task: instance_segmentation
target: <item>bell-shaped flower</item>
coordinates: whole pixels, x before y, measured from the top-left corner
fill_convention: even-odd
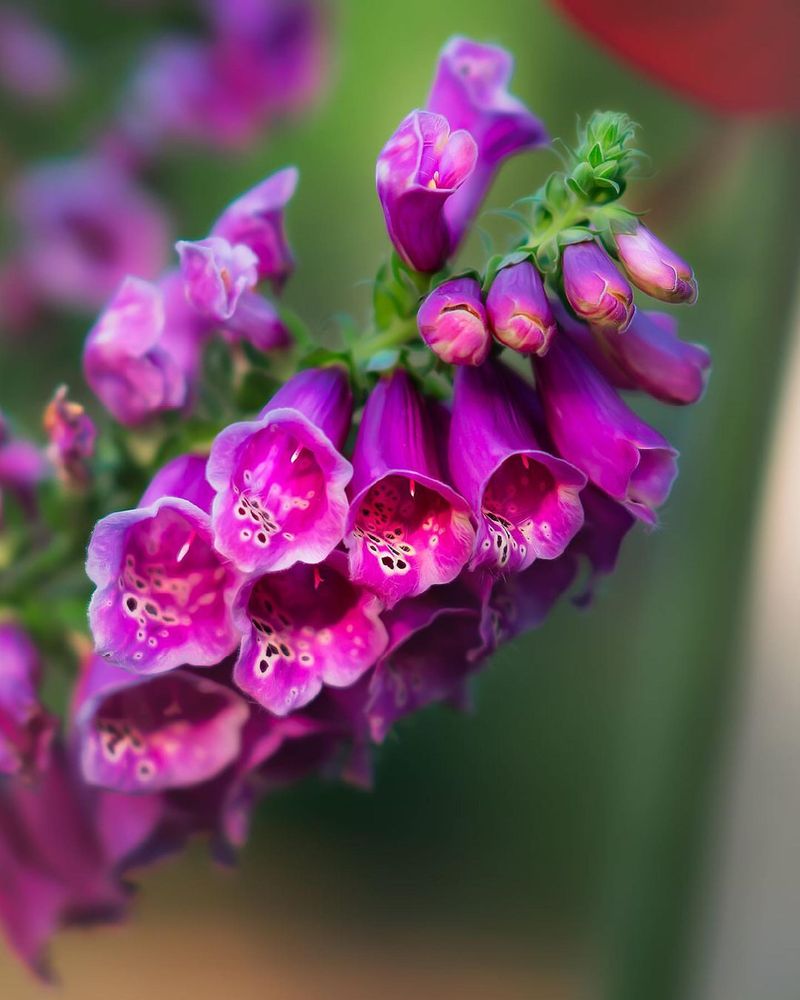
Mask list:
[[[458,244],[475,216],[501,163],[515,154],[542,146],[549,140],[541,121],[533,115],[523,103],[507,91],[513,69],[513,59],[509,52],[499,47],[482,44],[463,37],[454,37],[446,44],[440,56],[426,108],[444,117],[453,129],[466,130],[477,143],[477,158],[474,171],[448,202],[445,210],[454,246]]]
[[[560,454],[584,472],[592,482],[640,519],[651,525],[656,521],[655,509],[666,500],[677,473],[677,452],[664,437],[630,410],[585,354],[565,336],[556,336],[547,355],[535,361],[536,379],[548,427]]]
[[[228,320],[233,316],[243,292],[251,290],[257,285],[258,276],[257,267],[258,261],[254,252],[244,244],[233,244],[221,237],[214,236],[198,241],[179,241],[176,245],[187,301],[200,313],[220,322]]]
[[[277,572],[298,562],[315,563],[324,559],[342,539],[347,511],[346,486],[352,475],[351,465],[341,454],[352,414],[352,398],[346,371],[338,366],[300,371],[275,394],[257,420],[231,424],[218,435],[212,445],[206,474],[216,493],[212,514],[215,548],[245,573]]]
[[[386,645],[386,632],[379,618],[381,604],[376,596],[348,579],[346,558],[342,552],[333,552],[324,563],[313,566],[299,564],[277,573],[270,573],[246,583],[234,603],[234,620],[244,637],[233,674],[236,684],[270,712],[281,716],[300,708],[315,698],[323,686],[349,687],[376,662]]]
[[[656,237],[646,226],[637,222],[632,232],[621,231],[615,234],[614,239],[618,257],[627,275],[636,287],[657,299],[669,302],[692,303],[697,299],[697,285],[692,268],[679,256]]]
[[[486,310],[491,330],[497,340],[504,345],[524,355],[545,354],[556,331],[556,322],[539,273],[532,263],[526,260],[501,269],[494,278],[486,298]]]
[[[462,365],[481,365],[487,356],[492,343],[478,281],[470,277],[461,277],[447,280],[434,288],[420,305],[417,316],[418,325],[421,337],[436,355],[447,364]]]
[[[377,593],[386,606],[456,578],[471,555],[475,536],[467,503],[444,478],[440,457],[447,429],[437,426],[441,417],[418,392],[406,372],[399,370],[380,380],[371,393],[364,410],[355,445],[352,496],[345,543],[349,551],[351,579]]]
[[[478,529],[472,568],[483,567],[499,573],[524,571],[536,558],[553,559],[561,555],[584,521],[579,493],[586,484],[586,476],[572,464],[549,453],[542,445],[532,418],[537,403],[533,390],[501,362],[490,360],[477,369],[459,369],[455,378],[449,446],[450,465],[455,485],[470,504]]]
[[[477,146],[471,135],[462,129],[452,131],[445,116],[415,109],[406,117],[384,147],[377,160],[376,185],[389,236],[399,255],[411,267],[424,273],[440,270],[454,250],[455,244],[445,217],[447,203],[473,172],[477,155]]]
[[[89,784],[120,792],[153,792],[196,785],[213,778],[237,759],[241,749],[242,731],[250,712],[244,700],[232,690],[200,672],[182,669],[154,677],[136,676],[95,656],[87,658],[77,687],[74,710],[74,729],[83,776]]]
[[[617,269],[608,255],[593,239],[567,245],[564,249],[562,258],[564,290],[568,302],[579,317],[593,326],[609,328],[620,333],[624,332],[629,326],[634,314],[633,293],[627,281]]]
[[[155,478],[136,509],[111,513],[97,522],[89,544],[86,570],[96,587],[89,609],[89,620],[98,654],[136,673],[157,674],[185,665],[211,666],[234,650],[238,637],[231,618],[230,605],[241,578],[214,547],[209,514],[212,492],[205,479],[205,458],[184,455],[170,462]]]
[[[38,692],[41,676],[41,664],[38,653],[27,633],[13,622],[3,622],[0,626],[0,774],[29,774],[45,767],[57,721],[41,706]]]
[[[71,489],[82,489],[87,487],[91,479],[90,461],[94,454],[97,433],[96,426],[82,405],[69,400],[67,386],[60,386],[44,412],[43,421],[49,441],[47,452],[48,458],[57,471],[62,482]]]

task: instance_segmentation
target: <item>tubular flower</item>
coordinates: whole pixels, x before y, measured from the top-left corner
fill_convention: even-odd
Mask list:
[[[77,690],[74,719],[83,776],[88,783],[121,792],[151,792],[195,785],[214,777],[238,757],[241,746],[241,732],[249,714],[247,705],[235,692],[201,673],[183,669],[152,678],[137,677],[94,656],[87,659]]]
[[[462,365],[480,365],[486,360],[491,344],[479,283],[471,277],[450,279],[437,286],[421,304],[417,316],[417,321],[422,338],[435,354],[447,364]]]
[[[455,376],[450,441],[450,465],[456,486],[469,503],[478,528],[472,567],[485,567],[499,573],[524,571],[536,558],[553,559],[561,555],[584,521],[579,493],[586,484],[586,476],[569,463],[548,453],[541,445],[530,416],[537,403],[532,390],[499,361],[488,361],[478,369],[460,369]]]
[[[617,255],[627,275],[636,287],[657,299],[669,302],[694,303],[697,298],[697,284],[691,267],[680,257],[662,242],[643,224],[637,223],[633,232],[619,232],[614,236]]]
[[[513,70],[513,58],[505,49],[456,36],[446,44],[440,56],[426,108],[446,118],[452,129],[465,129],[477,142],[477,158],[474,171],[448,202],[445,211],[454,246],[460,242],[487,192],[498,169],[506,159],[520,152],[540,147],[548,141],[547,133],[541,121],[533,115],[521,101],[511,95],[507,89]]]
[[[41,665],[37,651],[26,632],[13,622],[0,623],[0,748],[0,774],[28,774],[44,768],[57,721],[43,709],[39,701],[38,690],[41,677]]]
[[[471,135],[463,130],[451,131],[447,119],[441,115],[415,110],[403,120],[378,157],[376,173],[376,185],[390,239],[401,258],[411,267],[421,272],[433,272],[440,269],[455,249],[455,242],[445,217],[446,204],[473,172],[477,155],[477,146]]]
[[[237,640],[229,608],[240,579],[234,570],[214,548],[209,513],[212,493],[204,478],[205,458],[185,455],[170,462],[147,489],[138,508],[110,514],[97,523],[88,546],[87,573],[96,586],[88,612],[98,654],[142,675],[161,673],[183,665],[212,666],[234,650]]]
[[[245,585],[234,604],[234,621],[244,637],[233,675],[237,685],[275,715],[285,715],[311,701],[325,685],[347,688],[372,666],[386,645],[386,632],[378,617],[382,606],[376,596],[348,580],[346,559],[342,553],[333,551],[326,561],[312,567],[301,563],[281,572],[267,574]]]
[[[303,370],[280,389],[257,420],[232,424],[219,434],[212,445],[207,474],[216,492],[212,515],[215,543],[219,551],[246,573],[279,571],[299,562],[312,563],[322,561],[341,540],[347,508],[345,488],[353,472],[349,462],[340,454],[352,414],[352,398],[346,374],[340,367]]]
[[[233,316],[242,294],[252,289],[257,283],[257,257],[249,247],[243,244],[233,245],[221,237],[213,236],[203,240],[194,242],[180,241],[176,244],[187,300],[198,312],[218,321],[228,320]]]
[[[43,423],[49,439],[48,458],[56,469],[61,479],[67,486],[77,489],[86,488],[91,478],[89,463],[94,454],[97,431],[94,423],[85,411],[83,406],[68,399],[66,386],[60,386],[44,413]]]
[[[546,357],[535,360],[535,372],[549,430],[561,454],[585,473],[594,484],[623,505],[638,518],[649,524],[656,523],[655,509],[666,500],[677,473],[677,453],[665,438],[631,411],[585,355],[565,337],[556,337]]]
[[[500,343],[524,355],[545,354],[556,331],[556,324],[552,309],[546,295],[540,274],[530,261],[523,261],[501,269],[495,277],[486,298],[486,308],[492,333]]]
[[[611,329],[622,333],[628,328],[634,314],[633,293],[628,283],[602,248],[592,240],[567,245],[563,253],[563,269],[564,289],[567,300],[579,317],[594,326]]]
[[[349,552],[351,579],[375,591],[388,607],[403,598],[418,595],[434,585],[453,581],[471,556],[475,536],[466,502],[444,479],[437,453],[439,438],[433,424],[435,416],[414,387],[408,375],[399,370],[380,381],[368,398],[355,444],[353,482],[345,543]]]

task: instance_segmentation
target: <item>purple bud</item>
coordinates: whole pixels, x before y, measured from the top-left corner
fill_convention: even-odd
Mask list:
[[[436,416],[404,371],[398,370],[391,376],[380,380],[367,401],[355,445],[352,496],[345,543],[349,551],[351,579],[374,590],[388,607],[405,597],[421,594],[431,586],[454,580],[471,555],[475,536],[466,502],[444,479],[438,455],[445,436],[436,426]]]
[[[617,232],[614,238],[619,259],[629,278],[638,288],[657,299],[669,302],[694,303],[698,297],[697,285],[692,268],[680,257],[664,244],[643,224],[637,223],[633,232]]]
[[[96,524],[89,544],[86,571],[96,586],[89,609],[89,620],[98,654],[138,674],[159,674],[183,665],[211,666],[234,650],[238,639],[230,616],[230,605],[241,580],[214,548],[209,515],[196,501],[207,502],[209,492],[203,478],[204,460],[190,455],[169,463],[144,495],[140,508],[110,514]],[[173,495],[161,495],[169,487]]]
[[[291,273],[294,263],[285,232],[284,213],[287,204],[295,192],[299,176],[296,167],[288,167],[275,173],[235,200],[222,214],[213,225],[210,235],[226,239],[232,244],[245,244],[258,258],[258,277],[271,282],[276,289],[280,288]]]
[[[481,365],[487,356],[491,345],[491,337],[487,327],[487,318],[481,298],[481,289],[478,281],[469,277],[448,279],[432,290],[419,307],[417,318],[420,333],[424,341],[443,362],[455,365]]]
[[[440,269],[454,250],[454,243],[444,216],[447,203],[473,171],[477,155],[477,147],[473,138],[464,130],[452,131],[445,117],[416,109],[406,117],[384,147],[377,160],[376,185],[390,238],[397,252],[410,267],[423,272],[433,272]]]
[[[0,748],[0,774],[28,774],[45,768],[50,745],[57,721],[43,709],[39,700],[38,691],[41,675],[41,665],[38,654],[26,632],[12,622],[0,623]]]
[[[94,423],[86,413],[83,406],[68,399],[66,386],[60,386],[45,410],[43,420],[45,429],[49,439],[48,457],[65,485],[73,489],[86,489],[91,479],[89,461],[94,455],[97,432]]]
[[[524,355],[545,354],[556,329],[556,324],[539,272],[530,261],[523,261],[501,269],[494,278],[486,299],[486,309],[492,331],[499,342]]]
[[[283,386],[257,420],[232,424],[219,434],[212,445],[207,475],[216,492],[211,518],[216,548],[246,573],[276,572],[297,562],[314,563],[323,560],[342,539],[347,511],[346,486],[353,472],[350,463],[340,454],[352,414],[352,398],[346,373],[339,367],[304,370]]]
[[[487,192],[497,170],[506,159],[524,150],[537,148],[549,140],[543,125],[526,107],[523,102],[512,96],[507,89],[513,70],[513,59],[507,51],[498,47],[480,44],[466,38],[457,37],[450,40],[442,51],[426,106],[428,110],[444,116],[452,129],[465,129],[477,142],[477,159],[474,171],[448,202],[445,213],[450,228],[453,248],[459,243]]]
[[[633,293],[628,283],[602,248],[592,240],[567,245],[563,252],[563,277],[565,294],[570,304],[578,316],[593,325],[610,328],[621,333],[629,326],[634,312]]]
[[[278,573],[270,573],[246,584],[234,603],[234,620],[244,637],[234,672],[235,683],[269,711],[281,716],[304,706],[316,696],[324,685],[348,687],[373,665],[386,646],[386,632],[379,618],[380,603],[375,595],[348,580],[346,559],[341,552],[333,552],[324,563],[312,567],[300,564]]]
[[[257,282],[257,256],[244,244],[232,244],[220,237],[210,237],[196,242],[180,241],[176,244],[187,300],[200,313],[221,322],[228,320],[233,316],[242,293],[253,288]]]
[[[536,359],[535,370],[537,383],[544,408],[548,428],[560,453],[585,473],[593,483],[623,505],[636,517],[652,525],[656,520],[654,510],[666,500],[677,473],[677,453],[665,438],[631,411],[588,359],[567,337],[555,337],[545,358]]]

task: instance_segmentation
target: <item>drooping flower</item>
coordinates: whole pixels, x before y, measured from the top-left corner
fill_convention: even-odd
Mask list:
[[[41,675],[41,665],[38,653],[26,632],[13,622],[2,622],[0,629],[0,774],[28,774],[40,770],[45,766],[57,721],[41,706],[38,691]]]
[[[445,117],[452,129],[468,131],[477,144],[477,158],[474,171],[448,201],[445,210],[454,248],[460,242],[487,192],[497,171],[504,161],[517,153],[543,146],[549,139],[542,122],[529,111],[523,102],[511,95],[507,89],[513,70],[513,58],[506,50],[456,36],[446,44],[440,56],[426,108]]]
[[[154,480],[136,509],[111,513],[98,522],[90,539],[86,570],[96,587],[88,612],[96,650],[107,659],[139,674],[161,673],[183,665],[211,666],[234,650],[238,638],[231,619],[230,606],[240,578],[214,547],[209,514],[212,492],[205,480],[205,459],[198,456],[182,456],[169,463]]]
[[[536,558],[553,559],[561,555],[584,521],[579,493],[586,484],[586,477],[576,467],[544,450],[531,418],[532,410],[537,404],[532,389],[500,362],[491,360],[476,369],[460,369],[455,376],[449,447],[451,469],[456,487],[469,503],[478,528],[472,565],[503,573],[524,571]]]
[[[76,690],[74,724],[83,776],[89,784],[121,792],[152,792],[195,785],[213,778],[239,757],[242,729],[250,713],[246,704],[234,691],[200,672],[182,669],[152,678],[137,677],[94,655],[86,661]]]
[[[504,345],[524,355],[545,354],[556,331],[555,319],[539,272],[530,261],[523,261],[501,269],[494,278],[486,298],[486,310],[491,330],[497,340]]]
[[[417,317],[418,326],[422,338],[438,357],[447,364],[462,365],[481,365],[487,356],[491,345],[491,336],[487,327],[487,319],[481,297],[481,290],[478,281],[470,277],[461,277],[447,280],[434,288],[420,305]]]
[[[638,518],[649,524],[656,523],[655,511],[667,498],[677,473],[677,452],[664,437],[630,410],[582,351],[566,337],[556,336],[546,356],[535,360],[536,378],[549,429],[561,455],[584,472],[594,484],[623,505]]]
[[[19,179],[12,193],[11,204],[21,231],[20,257],[38,294],[48,302],[80,308],[98,308],[109,298],[123,279],[130,274],[150,279],[159,273],[166,258],[169,232],[161,208],[122,171],[110,161],[99,157],[89,157],[85,159],[52,163],[36,167]]]
[[[386,632],[379,618],[381,606],[377,596],[348,580],[346,559],[341,552],[333,552],[323,563],[313,566],[298,564],[279,573],[270,573],[246,584],[234,604],[234,619],[243,636],[240,652],[234,671],[234,679],[238,686],[271,712],[283,716],[305,705],[317,695],[323,686],[348,687],[376,662],[386,645]]]
[[[199,312],[221,322],[232,318],[243,293],[253,289],[257,282],[257,258],[251,249],[243,243],[232,244],[222,237],[213,236],[199,241],[180,241],[176,244],[187,300]]]
[[[454,580],[471,555],[475,535],[466,501],[445,481],[436,447],[446,438],[446,429],[435,429],[442,414],[435,413],[402,370],[396,370],[390,377],[381,379],[367,401],[355,445],[351,501],[345,544],[349,551],[351,579],[375,591],[387,606],[421,593],[434,585]]]
[[[633,284],[656,299],[669,302],[694,303],[697,298],[697,284],[691,267],[680,257],[662,242],[643,224],[637,222],[634,231],[622,231],[615,234],[614,241],[618,257],[627,275]]]
[[[89,463],[94,454],[97,431],[93,421],[86,412],[83,406],[68,399],[66,386],[60,386],[45,410],[43,419],[44,427],[49,439],[48,458],[56,469],[63,483],[72,489],[82,489],[88,485],[91,478]]]
[[[610,258],[596,242],[590,240],[566,245],[563,254],[563,268],[564,290],[568,301],[579,317],[594,326],[607,327],[621,333],[629,326],[634,313],[633,294],[629,284],[616,268]]]
[[[346,487],[353,470],[341,453],[352,413],[352,397],[346,372],[337,366],[300,371],[275,394],[257,420],[232,424],[218,435],[212,446],[206,475],[216,492],[211,516],[216,549],[247,573],[277,572],[298,562],[315,563],[325,558],[342,538],[347,510]]]
[[[477,155],[476,141],[464,130],[451,130],[446,117],[415,109],[403,120],[378,157],[376,172],[376,184],[389,236],[397,252],[409,266],[419,271],[432,272],[441,268],[456,247],[445,217],[445,209],[449,200],[473,172]]]

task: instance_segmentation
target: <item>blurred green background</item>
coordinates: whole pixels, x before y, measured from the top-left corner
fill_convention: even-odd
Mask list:
[[[797,137],[786,126],[726,123],[679,101],[603,54],[545,3],[530,1],[377,4],[342,0],[334,7],[335,63],[328,94],[313,113],[242,156],[178,150],[162,160],[154,183],[174,215],[176,235],[198,238],[230,198],[284,163],[300,165],[301,184],[288,219],[299,264],[286,299],[321,334],[331,336],[336,313],[365,314],[368,281],[388,249],[373,183],[375,154],[404,114],[424,100],[439,47],[454,32],[505,45],[517,56],[514,90],[543,118],[553,135],[571,140],[577,117],[600,107],[627,111],[638,122],[651,163],[631,195],[637,208],[652,207],[652,227],[694,264],[701,286],[700,302],[681,314],[683,337],[710,345],[716,362],[708,396],[693,410],[647,410],[681,451],[681,476],[656,533],[637,531],[624,548],[620,567],[588,614],[563,605],[543,628],[501,651],[476,687],[476,713],[465,717],[437,708],[407,723],[379,754],[376,786],[371,795],[315,782],[277,795],[263,805],[240,873],[220,879],[201,851],[146,878],[136,925],[107,938],[67,939],[55,948],[68,997],[87,997],[110,976],[117,996],[207,995],[218,983],[234,996],[371,996],[601,997],[607,1000],[659,1000],[684,996],[695,936],[697,905],[704,895],[719,755],[742,664],[738,656],[755,504],[789,322],[798,251]],[[0,176],[7,178],[29,158],[77,151],[107,114],[142,41],[161,25],[183,21],[178,4],[129,5],[72,0],[41,7],[80,53],[80,87],[65,110],[40,114],[4,105],[0,119]],[[36,433],[41,405],[62,380],[86,398],[76,362],[89,319],[70,316],[0,346],[0,404]],[[506,167],[491,197],[497,207],[534,190],[555,164],[551,152],[520,157]],[[0,977],[15,998],[39,993],[0,955]],[[482,259],[481,242],[474,238],[463,257]]]

